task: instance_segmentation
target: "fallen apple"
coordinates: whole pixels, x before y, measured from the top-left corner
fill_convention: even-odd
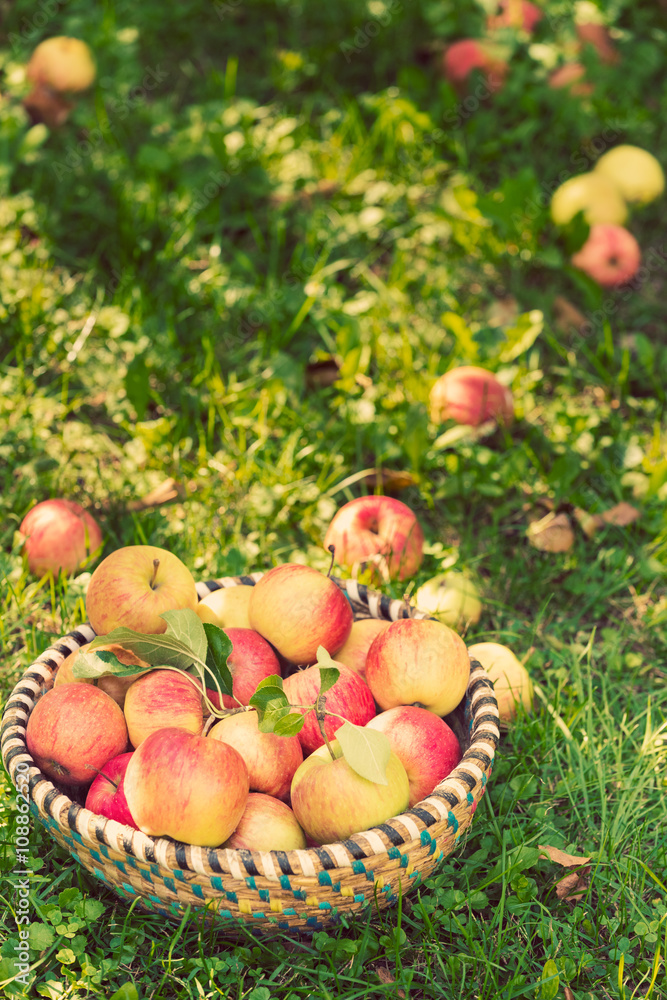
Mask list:
[[[344,759],[338,740],[331,744],[334,760],[326,746],[322,746],[305,759],[293,777],[291,792],[292,809],[306,836],[319,844],[323,844],[344,840],[353,834],[381,824],[390,818],[406,811],[409,801],[409,782],[404,766],[392,751],[386,771],[387,784],[381,784],[360,776]]]
[[[94,571],[89,582],[86,597],[86,610],[91,624],[97,635],[105,635],[117,627],[124,626],[145,633],[159,634],[166,632],[167,624],[160,616],[164,611],[187,608],[196,610],[198,598],[193,577],[189,570],[179,558],[163,548],[146,545],[132,545],[116,549],[101,562]]]
[[[493,682],[495,696],[497,700],[501,724],[506,726],[516,718],[519,706],[529,713],[533,708],[533,686],[527,670],[512,651],[507,646],[494,642],[482,642],[471,645],[468,651],[470,656],[480,662]]]
[[[462,425],[477,426],[490,420],[495,420],[502,425],[510,425],[514,417],[514,405],[511,391],[492,372],[476,366],[460,366],[449,370],[434,383],[430,391],[430,414],[432,422],[439,423],[451,419]]]
[[[635,237],[626,229],[621,226],[597,224],[592,226],[587,240],[583,245],[571,258],[573,265],[586,273],[604,287],[611,287],[623,284],[632,279],[639,269],[641,261],[641,250]]]
[[[75,93],[88,89],[95,80],[96,69],[90,48],[83,40],[65,36],[56,36],[44,40],[36,47],[31,56],[26,69],[26,77],[34,84],[45,85],[60,93]]]
[[[128,763],[132,756],[132,751],[110,758],[93,780],[86,797],[85,807],[95,813],[123,824],[138,828],[127,805],[124,788],[124,778]]]
[[[59,498],[40,502],[27,513],[20,526],[19,533],[24,538],[23,547],[30,572],[40,577],[49,572],[56,575],[61,571],[66,574],[73,573],[95,552],[101,547],[103,539],[101,530],[94,518],[77,503],[66,499]]]
[[[328,740],[333,740],[336,731],[346,720],[363,727],[376,713],[373,696],[368,686],[357,673],[335,660],[332,665],[340,670],[339,678],[324,696],[326,701],[325,714],[324,729]],[[301,708],[315,703],[319,695],[321,679],[319,666],[315,665],[293,673],[283,681],[283,690],[291,705],[305,717],[304,725],[298,735],[305,756],[325,743],[314,709]]]
[[[235,830],[222,846],[226,848],[260,851],[288,851],[306,848],[306,837],[293,811],[285,802],[265,793],[249,792],[244,811]]]
[[[529,0],[500,0],[497,12],[487,18],[487,27],[491,30],[511,27],[519,29],[531,34],[537,25],[544,17],[544,12],[537,6]]]
[[[48,690],[36,703],[28,719],[26,730],[26,745],[37,766],[51,779],[73,785],[86,785],[92,782],[96,774],[111,758],[127,751],[128,734],[123,712],[112,698],[97,687],[85,684],[70,684]]]
[[[192,677],[191,681],[179,671],[155,669],[145,674],[128,687],[125,698],[124,712],[130,742],[135,749],[153,732],[166,728],[178,728],[195,735],[201,734],[203,726],[202,696]]]
[[[415,514],[407,505],[396,499],[384,496],[371,495],[357,498],[343,505],[335,514],[325,535],[324,548],[335,547],[335,557],[340,565],[351,568],[358,564],[376,562],[386,569],[386,574],[391,578],[402,580],[412,577],[418,570],[422,560],[424,539],[422,528]]]
[[[202,622],[212,623],[222,628],[250,628],[249,617],[248,613],[250,600],[254,587],[247,585],[240,585],[229,587],[224,587],[209,594],[197,604],[196,611]]]
[[[619,145],[605,153],[598,159],[593,173],[598,177],[603,176],[616,185],[622,195],[629,203],[643,205],[649,203],[662,195],[665,188],[665,176],[662,166],[654,156],[644,149],[630,145]]]
[[[559,226],[567,225],[581,210],[586,222],[591,226],[600,223],[622,225],[627,219],[628,211],[624,198],[615,183],[601,173],[590,172],[569,178],[557,188],[552,197],[550,206],[552,219]]]
[[[475,69],[483,73],[486,87],[490,95],[502,88],[508,70],[507,49],[492,42],[480,39],[469,38],[457,41],[448,46],[443,57],[443,72],[445,77],[459,93],[464,92],[470,76]]]
[[[246,804],[249,788],[247,768],[241,756],[232,746],[175,728],[165,728],[154,732],[145,739],[131,756],[125,775],[125,793],[128,806],[140,830],[150,836],[165,836],[197,846],[219,847],[236,829]]]
[[[548,86],[553,89],[560,89],[569,88],[572,95],[579,96],[590,96],[594,91],[594,85],[585,79],[586,69],[584,65],[576,60],[565,63],[553,71],[548,78]]]
[[[478,622],[482,612],[482,604],[477,587],[465,574],[455,571],[449,571],[433,578],[421,586],[415,595],[415,604],[421,611],[427,611],[441,622],[455,629],[462,629]]]
[[[248,771],[250,789],[255,792],[262,792],[279,799],[288,800],[293,775],[304,758],[299,736],[283,736],[270,732],[265,734],[259,730],[257,712],[249,711],[227,716],[215,724],[208,733],[208,738],[216,739],[235,747],[245,761]]]

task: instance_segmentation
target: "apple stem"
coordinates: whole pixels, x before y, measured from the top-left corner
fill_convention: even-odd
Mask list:
[[[157,557],[153,561],[153,575],[150,584],[151,589],[155,589],[155,583],[160,563],[160,561]]]
[[[332,544],[328,546],[328,550],[331,554],[331,560],[327,576],[329,579],[333,570],[335,555],[335,546]]]
[[[325,726],[325,718],[326,714],[325,710],[326,702],[326,696],[320,695],[317,699],[315,706],[315,711],[318,724],[320,731],[331,757],[333,762],[337,759],[334,753],[326,733]]]
[[[105,773],[101,770],[100,770],[89,764],[87,764],[86,767],[94,771],[99,775],[106,779],[116,789],[118,789],[118,783],[116,782]]]

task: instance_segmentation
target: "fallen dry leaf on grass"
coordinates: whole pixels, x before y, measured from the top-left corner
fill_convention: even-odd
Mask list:
[[[556,894],[559,899],[563,899],[574,904],[580,900],[586,893],[589,885],[590,865],[587,863],[591,860],[590,856],[578,856],[569,854],[549,845],[538,845],[538,850],[548,857],[551,861],[560,865],[565,868],[570,868],[583,866],[580,871],[570,873],[556,882]]]
[[[533,521],[528,527],[526,532],[530,545],[542,551],[557,553],[569,551],[573,546],[575,537],[571,522],[566,514],[550,512],[541,519]]]
[[[627,526],[640,518],[641,514],[639,510],[626,502],[622,502],[599,514],[591,514],[581,508],[575,508],[574,515],[586,535],[590,538],[599,530],[608,524],[619,526]]]
[[[365,476],[363,481],[372,489],[376,489],[379,483],[384,493],[398,492],[410,486],[416,485],[417,481],[413,474],[404,470],[398,470],[383,469],[372,472]]]
[[[387,969],[381,966],[376,969],[376,972],[381,983],[385,985],[390,985],[395,984],[395,979]],[[402,1000],[405,996],[405,991],[399,988],[396,991],[397,996]]]
[[[552,861],[564,867],[575,867],[586,864],[591,860],[590,856],[577,856],[569,854],[549,845],[538,845],[538,850],[546,855]]]

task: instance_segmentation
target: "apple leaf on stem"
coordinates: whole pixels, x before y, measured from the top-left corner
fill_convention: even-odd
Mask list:
[[[206,667],[216,679],[223,693],[232,697],[233,678],[227,663],[228,658],[233,649],[233,644],[224,630],[211,623],[203,623],[202,628],[205,638],[204,655],[200,658],[204,660]],[[193,616],[198,617],[193,611]]]
[[[90,653],[97,647],[112,644],[117,644],[134,653],[139,657],[154,666],[170,666],[185,670],[192,665],[195,659],[192,649],[186,644],[168,633],[158,634],[144,634],[123,626],[119,626],[106,635],[96,637],[92,642],[89,648]]]
[[[362,777],[377,784],[388,785],[386,773],[391,753],[390,742],[384,734],[378,731],[359,726],[347,721],[336,730],[335,737],[341,748],[343,756],[351,768]]]
[[[289,713],[276,721],[272,730],[275,734],[287,737],[291,737],[297,735],[301,730],[305,722],[305,717],[299,713]]]
[[[205,627],[198,615],[191,609],[179,609],[165,612],[159,616],[167,623],[167,629],[165,635],[171,635],[185,644],[191,649],[196,659],[205,661],[207,657],[207,647],[208,639]]]
[[[300,731],[304,723],[304,717],[299,713],[293,713],[289,702],[284,692],[282,677],[278,675],[272,675],[259,682],[255,691],[249,701],[249,705],[257,710],[258,718],[258,725],[260,732],[267,733],[275,732],[279,735],[288,736],[294,735]]]
[[[340,675],[340,671],[335,662],[324,646],[320,645],[317,650],[317,664],[319,668],[320,676],[320,695],[325,694],[336,682]]]
[[[151,669],[154,667],[142,667],[136,664],[127,665],[122,663],[112,651],[104,649],[97,652],[90,652],[80,653],[77,657],[72,670],[73,676],[78,679],[89,678],[98,678],[104,675],[127,676]]]

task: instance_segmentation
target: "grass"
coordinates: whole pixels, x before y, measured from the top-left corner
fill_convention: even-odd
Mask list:
[[[399,496],[417,512],[427,534],[426,556],[414,586],[452,565],[472,575],[483,592],[485,611],[465,639],[504,641],[525,661],[543,696],[504,738],[489,789],[463,847],[397,908],[307,938],[263,942],[245,931],[237,942],[200,926],[196,913],[174,926],[126,905],[81,870],[37,825],[31,830],[31,987],[7,982],[8,996],[155,998],[457,997],[463,1000],[667,997],[666,651],[667,647],[664,266],[661,201],[631,217],[648,269],[636,286],[606,294],[568,265],[569,248],[548,221],[548,194],[563,176],[588,169],[606,143],[634,142],[667,162],[660,67],[665,34],[656,6],[619,1],[608,12],[623,60],[613,67],[583,55],[596,91],[585,101],[545,86],[546,58],[563,58],[573,36],[573,4],[548,2],[535,51],[511,32],[512,72],[495,100],[463,103],[437,75],[437,52],[449,39],[482,32],[483,14],[476,3],[289,5],[258,2],[132,6],[118,0],[93,9],[77,0],[46,10],[19,0],[6,15],[0,39],[3,100],[0,106],[0,344],[0,628],[3,697],[38,653],[85,618],[86,571],[67,581],[32,580],[23,563],[14,533],[31,504],[52,495],[81,500],[103,523],[107,549],[147,541],[173,549],[203,579],[300,559],[324,567],[323,533],[337,505],[369,489],[363,470],[395,469],[413,477]],[[99,61],[98,83],[59,132],[31,129],[20,106],[22,66],[39,39],[58,32],[86,38]],[[428,422],[428,390],[435,377],[458,362],[499,370],[516,397],[516,424],[478,440]],[[636,505],[642,516],[628,527],[608,525],[590,539],[576,524],[574,548],[560,555],[537,551],[525,541],[528,518],[548,511],[601,513],[622,500]],[[17,934],[12,879],[16,796],[3,784],[3,900],[0,982],[11,979]],[[179,485],[174,500],[140,510],[135,503],[172,476]],[[334,356],[341,369],[333,385],[315,382],[313,363]],[[544,845],[587,860],[567,869],[540,851]],[[585,317],[587,326],[564,319],[563,298]],[[574,870],[580,879],[559,895],[559,882]]]

